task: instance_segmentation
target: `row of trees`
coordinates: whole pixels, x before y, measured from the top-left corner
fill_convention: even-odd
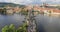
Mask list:
[[[14,24],[12,24],[9,26],[7,25],[2,28],[2,32],[27,32],[27,24],[25,23],[22,25],[17,29],[15,28]]]
[[[0,9],[0,14],[6,14],[6,8],[2,8],[4,9]]]
[[[24,15],[28,15],[28,10],[26,10],[23,8],[22,7],[21,14]]]

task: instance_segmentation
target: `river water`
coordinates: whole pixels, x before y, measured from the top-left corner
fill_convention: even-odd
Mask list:
[[[38,15],[35,17],[37,25],[37,31],[40,32],[60,32],[60,18],[58,17],[51,17],[44,15],[46,16],[42,15],[38,14],[40,15]],[[23,15],[13,14],[15,15],[0,15],[0,32],[1,32],[2,27],[5,27],[3,26],[13,24],[17,27],[21,25],[25,19],[24,20],[25,16]]]
[[[60,32],[60,18],[58,17],[51,17],[44,15],[46,16],[42,15],[37,15],[36,17],[37,25],[38,29],[37,27],[38,31],[39,32]]]
[[[23,22],[25,17],[22,15],[15,14],[13,15],[0,15],[0,32],[1,32],[2,27],[5,27],[3,26],[13,24],[17,27],[20,26]]]

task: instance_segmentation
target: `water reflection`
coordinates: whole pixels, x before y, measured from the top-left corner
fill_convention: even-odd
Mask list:
[[[40,14],[36,16],[35,19],[36,19],[38,32],[60,32],[60,18],[58,17],[50,17],[45,15],[45,16]],[[26,20],[24,18],[26,17],[23,15],[15,14],[13,15],[0,15],[0,32],[1,32],[1,28],[5,26],[5,25],[9,25],[13,23],[13,25],[14,23],[16,27],[20,26],[23,22],[22,21]]]
[[[20,26],[23,22],[21,21],[23,21],[25,17],[22,15],[23,16],[16,14],[12,15],[0,15],[0,32],[1,32],[1,28],[5,26],[6,25],[14,24],[16,27]]]
[[[41,15],[37,15],[36,17],[37,25],[39,26],[36,26],[40,28],[38,28],[39,32],[40,32],[41,29],[43,29],[44,32],[60,32],[60,18],[58,17],[51,17],[44,15],[46,16]],[[41,27],[42,24],[42,28]]]

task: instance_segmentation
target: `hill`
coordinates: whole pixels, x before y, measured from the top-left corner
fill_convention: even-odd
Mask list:
[[[25,5],[23,5],[12,3],[8,3],[0,2],[0,7],[10,6],[13,7],[19,6],[20,7],[25,7]]]

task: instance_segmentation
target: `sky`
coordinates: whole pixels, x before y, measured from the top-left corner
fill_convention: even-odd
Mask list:
[[[11,3],[22,4],[40,4],[44,3],[53,4],[60,4],[60,0],[0,0],[0,2],[6,2]]]

